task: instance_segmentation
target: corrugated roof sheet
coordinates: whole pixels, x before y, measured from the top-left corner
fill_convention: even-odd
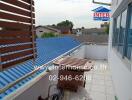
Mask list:
[[[72,38],[70,37],[59,37],[57,38],[53,38],[41,39],[37,39],[37,50],[38,56],[36,60],[36,66],[40,66],[46,63],[47,62],[52,60],[62,54],[79,45],[80,43]],[[28,61],[22,64],[20,64],[12,68],[6,70],[2,72],[0,72],[0,89],[6,86],[16,80],[20,78],[26,74],[28,74],[28,73],[33,71],[34,69],[34,67],[32,61],[30,61],[32,60]],[[3,98],[11,93],[23,85],[27,82],[28,82],[35,77],[44,71],[46,70],[44,69],[41,70],[37,72],[32,76],[31,76],[26,79],[25,79],[11,88],[9,89],[4,93],[0,94],[0,100],[4,99]]]

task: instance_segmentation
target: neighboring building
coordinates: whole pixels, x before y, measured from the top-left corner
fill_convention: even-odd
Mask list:
[[[37,26],[36,29],[36,33],[38,37],[41,37],[42,34],[47,33],[53,33],[57,35],[61,33],[62,32],[58,29],[48,26]]]
[[[73,32],[75,34],[77,34],[78,30],[80,30],[81,31],[83,35],[95,35],[106,34],[106,30],[103,28],[90,28],[92,29],[74,29]]]
[[[81,30],[79,28],[77,29],[72,29],[72,33],[75,34],[77,34],[78,30]]]
[[[103,22],[105,23],[101,24],[101,28],[105,28],[109,27],[109,23],[107,22]]]
[[[109,64],[112,70],[113,80],[114,78],[115,89],[117,94],[118,100],[132,100],[132,0],[113,0],[112,3],[112,15],[110,27],[109,44]]]
[[[65,27],[63,26],[59,27],[55,25],[49,25],[49,27],[60,30],[60,33],[63,34],[71,34],[72,33],[70,29],[70,27]]]
[[[61,30],[61,34],[71,34],[71,31],[69,27],[59,27],[57,28]]]
[[[90,29],[82,29],[82,34],[87,34],[85,35],[89,34],[98,35],[102,34],[106,34],[105,29],[101,28],[92,28]]]
[[[86,43],[87,41],[87,43],[100,44],[108,44],[108,35],[79,35],[71,34],[69,35],[65,35],[71,37],[72,37],[78,41],[82,43]]]
[[[77,30],[76,35],[78,36],[82,35],[82,31],[81,30]]]

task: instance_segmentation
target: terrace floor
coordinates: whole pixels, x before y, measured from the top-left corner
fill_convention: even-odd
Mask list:
[[[86,84],[85,88],[81,87],[78,89],[77,93],[66,91],[65,92],[64,100],[115,100],[115,92],[111,73],[110,68],[107,61],[101,60],[97,60],[96,62],[95,60],[95,65],[94,69],[89,72],[86,72],[85,74],[87,78],[86,83]]]

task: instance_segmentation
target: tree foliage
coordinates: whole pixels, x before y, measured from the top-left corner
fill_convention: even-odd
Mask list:
[[[72,31],[72,29],[74,25],[71,21],[67,20],[65,21],[63,21],[57,24],[58,27],[69,27]]]
[[[51,32],[49,33],[43,33],[41,36],[41,38],[46,38],[54,37],[58,36]]]
[[[109,25],[108,25],[105,30],[106,33],[109,34]]]

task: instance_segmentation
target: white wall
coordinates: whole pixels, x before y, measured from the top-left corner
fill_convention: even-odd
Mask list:
[[[72,57],[81,58],[85,58],[85,52],[86,46],[84,45],[82,46],[78,49],[74,51],[71,55]]]
[[[77,50],[72,54],[73,57],[82,58],[88,58],[96,60],[101,59],[101,60],[108,59],[108,45],[85,45],[83,46]]]
[[[111,17],[110,27],[109,42],[109,50],[108,53],[109,51],[108,55],[109,54],[108,56],[109,60],[109,64],[112,71],[112,75],[115,87],[116,94],[118,98],[118,100],[132,100],[132,73],[128,68],[128,66],[124,61],[112,47],[112,40],[113,28],[112,30],[113,26],[113,20]],[[131,1],[132,1],[132,0],[118,0],[118,4],[116,4],[117,0],[113,0],[112,10],[112,14],[114,14],[116,11],[116,13],[120,13],[121,10],[124,9],[125,6],[127,6],[127,3]]]
[[[36,29],[36,33],[38,37],[41,37],[42,34],[46,32],[48,32],[50,31],[44,28],[40,27]],[[41,31],[43,32],[40,32]]]
[[[127,67],[123,61],[119,58],[115,52],[116,51],[111,50],[111,51],[110,55],[112,55],[108,57],[110,57],[109,60],[109,64],[112,72],[113,82],[114,80],[115,89],[117,96],[119,100],[132,100],[132,74],[127,68]]]
[[[44,33],[48,33],[53,32],[55,34],[59,34],[60,32],[61,31],[56,32],[42,27],[38,27],[36,30],[36,33],[38,37],[42,37],[40,36]],[[40,32],[41,31],[43,32]]]
[[[87,45],[85,53],[86,53],[86,57],[92,59],[98,59],[96,60],[101,59],[108,59],[108,46],[106,45]]]

